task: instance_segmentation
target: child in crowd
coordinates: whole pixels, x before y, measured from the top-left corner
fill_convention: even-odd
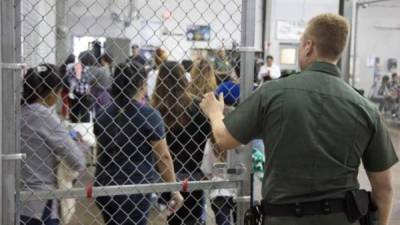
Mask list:
[[[43,64],[29,69],[24,77],[23,86],[23,92],[21,108],[21,152],[26,154],[27,157],[22,165],[21,172],[21,191],[45,191],[52,190],[57,188],[57,178],[55,172],[60,163],[64,163],[70,168],[75,171],[84,171],[86,162],[83,149],[72,139],[67,129],[63,127],[61,122],[53,109],[57,102],[62,88],[62,79],[59,75],[59,71],[56,66],[49,64]],[[58,209],[58,201],[54,200],[35,199],[23,202],[21,206],[21,224],[28,225],[56,225],[60,224]]]
[[[215,181],[222,181],[227,179],[226,175],[227,175],[226,171],[228,167],[227,158],[227,151],[220,151],[213,137],[210,137],[207,141],[204,151],[204,155],[201,167],[202,171],[208,180]],[[235,213],[236,204],[235,200],[237,193],[237,189],[214,189],[210,191],[210,195],[211,207],[215,215],[216,223],[218,225],[233,225],[236,218]],[[239,148],[234,150],[229,151],[231,154],[239,154]],[[232,159],[238,159],[237,163],[240,163],[238,155],[229,158]],[[224,114],[228,113],[232,108],[226,107]],[[231,163],[231,165],[236,163]]]
[[[237,194],[237,189],[214,189],[210,191],[210,196],[211,206],[214,213],[217,225],[229,225],[234,224],[235,212],[236,203],[234,199]],[[227,159],[226,154],[219,154],[218,148],[214,141],[212,137],[207,142],[205,149],[203,161],[201,168],[207,179],[214,181],[221,181],[226,180]]]
[[[204,154],[201,169],[207,180],[220,181],[227,180],[227,168],[238,168],[243,167],[243,154],[241,154],[242,150],[247,148],[243,145],[231,150],[225,151],[221,151],[215,141],[212,135],[207,141],[204,151]],[[236,204],[235,199],[237,195],[237,189],[215,189],[210,191],[210,195],[211,207],[215,215],[216,223],[218,225],[233,225],[236,221]],[[264,151],[264,145],[262,140],[257,139],[252,141],[250,145],[252,150],[253,168],[254,175],[261,181],[263,176],[265,160]],[[233,109],[230,95],[224,95],[225,106],[224,115],[228,115]],[[228,158],[228,152],[230,153]]]

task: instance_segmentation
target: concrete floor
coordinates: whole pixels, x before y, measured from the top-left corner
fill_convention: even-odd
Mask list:
[[[77,203],[77,208],[72,220],[68,225],[103,225],[103,222],[100,213],[95,204],[93,200],[83,199],[79,199]],[[395,192],[394,206],[390,225],[400,225],[400,175],[400,162],[394,166],[393,171],[393,177],[394,185],[396,193]],[[390,131],[394,145],[399,156],[400,156],[400,126],[395,127],[391,127]],[[150,221],[149,225],[161,225],[165,224],[165,218],[155,209],[150,212]],[[370,189],[369,183],[364,170],[361,167],[359,177],[362,188]],[[209,225],[213,224],[214,218],[213,214],[210,209],[208,215],[208,220],[207,224]]]

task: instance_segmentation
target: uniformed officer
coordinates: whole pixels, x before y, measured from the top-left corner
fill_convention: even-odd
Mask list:
[[[246,143],[257,138],[263,138],[266,151],[266,166],[262,190],[263,202],[271,208],[268,215],[264,216],[264,225],[333,225],[360,224],[356,222],[349,222],[344,211],[343,199],[348,191],[359,189],[357,176],[361,161],[367,172],[372,188],[372,198],[378,209],[379,225],[388,225],[393,195],[390,169],[398,160],[388,132],[376,107],[355,91],[340,78],[340,71],[336,65],[346,45],[350,26],[343,17],[332,14],[323,14],[313,18],[309,23],[301,39],[299,50],[299,62],[302,73],[266,83],[238,106],[231,114],[224,118],[223,113],[224,104],[221,98],[217,100],[213,93],[206,94],[202,100],[201,107],[210,120],[217,144],[223,149],[233,149],[241,143]]]

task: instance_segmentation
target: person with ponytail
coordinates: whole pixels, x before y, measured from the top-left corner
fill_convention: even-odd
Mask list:
[[[213,66],[207,59],[202,58],[195,61],[190,72],[191,78],[191,82],[189,86],[189,89],[190,93],[201,99],[203,95],[209,92],[215,91],[217,88],[217,84],[215,72]]]
[[[113,98],[113,103],[106,107],[104,112],[98,114],[94,128],[94,132],[97,140],[98,158],[95,175],[95,186],[105,186],[154,183],[157,179],[156,168],[164,182],[176,182],[174,168],[165,137],[165,129],[160,113],[146,103],[145,99],[147,91],[146,72],[143,66],[135,63],[119,64],[115,69],[114,80],[110,90]],[[146,225],[148,221],[147,216],[149,212],[151,201],[151,194],[133,194],[129,195],[105,196],[96,198],[96,203],[100,210],[106,225],[122,224],[131,225]],[[182,204],[183,199],[179,192],[172,192],[171,197],[171,210],[178,210]]]
[[[21,102],[21,153],[25,153],[27,157],[22,165],[21,172],[21,191],[35,191],[56,189],[57,185],[57,178],[55,172],[60,161],[65,164],[74,171],[84,171],[86,163],[84,152],[70,135],[67,129],[63,127],[60,120],[55,112],[54,108],[59,98],[63,83],[57,67],[51,64],[41,64],[41,65],[28,69],[23,81],[23,90]],[[26,225],[58,225],[60,222],[57,209],[59,203],[55,200],[45,200],[39,199],[27,201],[22,203],[21,216],[21,224]]]
[[[189,84],[185,76],[185,72],[182,66],[178,62],[170,61],[162,63],[159,70],[156,88],[151,100],[153,105],[162,115],[167,128],[167,142],[170,148],[178,180],[183,181],[187,179],[190,181],[198,181],[203,179],[204,175],[201,170],[201,166],[204,150],[207,140],[211,134],[211,127],[207,119],[200,109],[200,99],[188,92]],[[205,209],[205,198],[203,190],[195,190],[190,192],[181,192],[185,199],[183,207],[168,218],[168,225],[183,224],[201,224],[205,223],[203,216]]]

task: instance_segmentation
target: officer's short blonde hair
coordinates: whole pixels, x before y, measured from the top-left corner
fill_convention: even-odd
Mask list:
[[[319,57],[330,60],[338,60],[346,46],[349,32],[349,24],[344,17],[334,14],[329,13],[325,14],[322,14],[315,17],[310,20],[304,34],[304,38],[314,40]]]

